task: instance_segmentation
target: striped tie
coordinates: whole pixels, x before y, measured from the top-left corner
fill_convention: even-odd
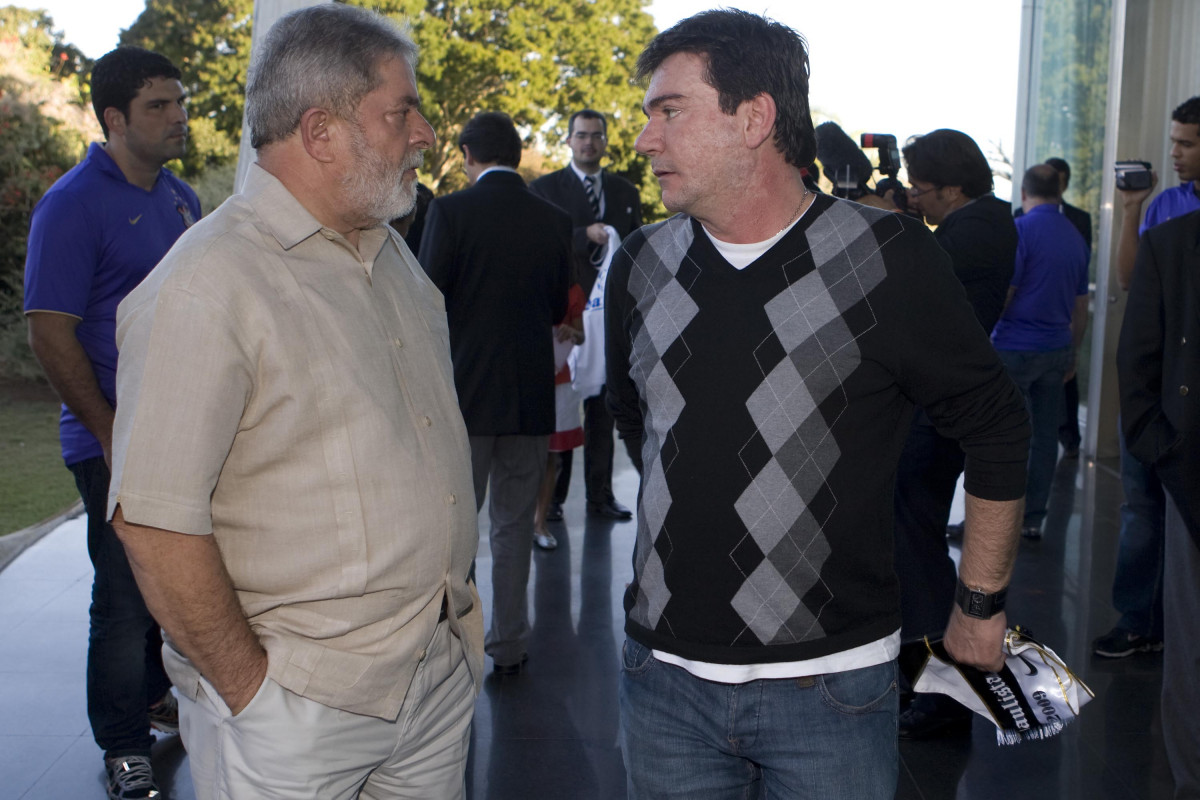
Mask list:
[[[601,216],[599,191],[597,185],[597,178],[589,175],[584,177],[584,186],[594,218],[599,221]],[[596,267],[602,262],[604,250],[603,246],[590,242],[588,249],[590,262]]]
[[[597,179],[593,176],[585,176],[584,182],[590,205],[594,217],[599,221],[600,215],[600,198],[597,183]]]

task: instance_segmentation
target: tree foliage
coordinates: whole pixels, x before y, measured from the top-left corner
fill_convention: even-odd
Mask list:
[[[1053,0],[1046,4],[1038,101],[1036,161],[1057,156],[1067,160],[1072,170],[1066,199],[1099,218],[1107,105],[1110,28],[1112,15],[1111,3],[1097,3],[1086,0]],[[1094,237],[1100,229],[1093,225]],[[1095,249],[1096,241],[1089,243]]]
[[[23,316],[23,274],[30,215],[36,203],[57,178],[81,159],[89,141],[99,137],[99,126],[80,91],[79,76],[90,70],[90,62],[75,48],[63,42],[47,13],[10,7],[0,8],[0,376],[37,374],[37,369],[26,346]]]
[[[246,78],[251,42],[254,0],[147,0],[145,8],[134,23],[120,35],[120,44],[146,48],[161,53],[178,66],[183,74],[183,83],[189,94],[189,149],[183,160],[183,176],[195,177],[208,167],[236,162],[240,140]]]
[[[640,128],[641,90],[630,83],[635,58],[655,32],[653,21],[637,0],[350,0],[408,23],[421,52],[417,78],[426,114],[438,136],[438,144],[428,153],[421,179],[441,194],[466,185],[456,141],[464,123],[477,112],[495,110],[508,112],[520,126],[528,145],[546,152],[554,162],[566,163],[566,122],[570,112],[589,106],[610,115],[609,153],[611,168],[641,187],[651,207],[658,206],[658,191],[644,159],[637,158],[632,144]],[[134,44],[161,52],[180,66],[191,97],[191,141],[184,174],[195,177],[204,167],[233,160],[239,140],[252,22],[253,0],[147,0],[146,9],[121,37],[122,44]]]
[[[656,32],[651,19],[638,0],[355,0],[360,4],[409,21],[421,52],[417,75],[424,111],[439,137],[436,147],[427,154],[425,172],[429,184],[438,192],[461,187],[465,182],[456,141],[466,121],[481,110],[508,112],[526,135],[527,143],[564,159],[567,118],[574,111],[588,106],[609,115],[609,166],[641,186],[649,175],[645,162],[636,158],[632,143],[640,128],[641,90],[631,84],[634,60]]]

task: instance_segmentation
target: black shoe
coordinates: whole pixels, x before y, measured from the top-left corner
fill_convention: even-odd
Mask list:
[[[514,676],[520,673],[528,660],[528,654],[523,654],[520,660],[516,663],[503,665],[498,663],[494,663],[493,670],[494,673],[501,676]]]
[[[1145,637],[1127,630],[1116,627],[1106,635],[1097,638],[1093,643],[1093,652],[1098,656],[1109,658],[1122,658],[1141,652],[1160,652],[1163,648],[1162,640],[1151,637]]]
[[[1022,538],[1032,541],[1040,541],[1043,537],[1043,533],[1040,525],[1035,526],[1023,526],[1021,532]]]
[[[587,502],[587,512],[591,514],[617,520],[627,520],[631,519],[633,515],[632,511],[618,502],[614,498],[603,502]]]
[[[561,504],[553,501],[548,507],[545,519],[548,521],[563,521],[563,510]]]
[[[972,725],[972,712],[946,695],[917,693],[910,707],[899,715],[899,735],[901,739],[914,740],[922,740],[968,734]]]
[[[946,528],[946,538],[952,540],[962,540],[965,523],[961,522],[959,523],[948,524]]]

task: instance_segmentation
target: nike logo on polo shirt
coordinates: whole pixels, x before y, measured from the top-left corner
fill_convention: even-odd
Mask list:
[[[134,227],[139,222],[143,215],[139,214],[137,217],[133,217],[129,218],[129,224]]]

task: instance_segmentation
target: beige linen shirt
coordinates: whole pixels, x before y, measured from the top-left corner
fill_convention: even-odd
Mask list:
[[[339,234],[320,225],[277,179],[255,164],[244,189],[191,229],[118,309],[119,358],[110,515],[119,503],[129,523],[215,538],[245,614],[267,651],[270,677],[293,692],[332,707],[394,720],[447,598],[451,629],[461,638],[478,688],[483,664],[481,607],[467,576],[478,544],[468,439],[455,395],[443,299],[398,235],[385,225],[363,232],[357,249]],[[171,658],[171,676],[182,693],[195,698],[199,676],[187,660]]]

